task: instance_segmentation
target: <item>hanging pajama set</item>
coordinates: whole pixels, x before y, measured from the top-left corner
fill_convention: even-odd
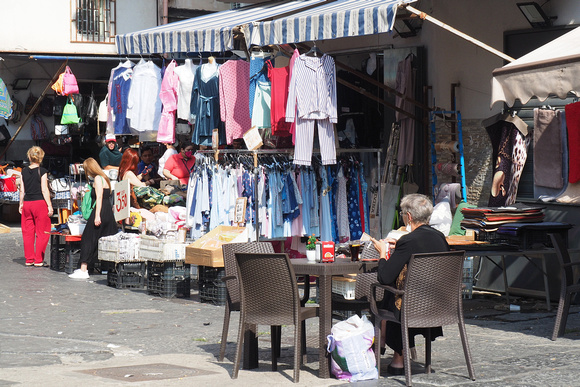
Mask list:
[[[336,164],[336,153],[334,131],[334,125],[337,121],[336,77],[334,59],[326,54],[321,57],[310,57],[303,54],[296,59],[292,73],[286,110],[286,122],[292,122],[296,119],[296,132],[294,164],[311,166],[314,129],[315,121],[318,125],[318,134],[323,165]]]

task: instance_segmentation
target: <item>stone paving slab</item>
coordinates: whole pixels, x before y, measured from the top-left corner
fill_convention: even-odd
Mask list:
[[[91,281],[72,281],[63,273],[43,268],[29,268],[24,266],[20,231],[0,235],[0,386],[120,386],[179,386],[183,385],[216,386],[292,385],[292,328],[282,329],[283,348],[278,372],[270,372],[270,339],[268,327],[259,327],[259,351],[260,367],[256,370],[241,370],[237,380],[230,379],[237,339],[238,313],[232,313],[225,360],[218,362],[224,307],[201,303],[195,290],[190,299],[166,299],[150,295],[144,290],[116,289],[107,286],[104,275],[91,276]],[[444,327],[445,336],[433,342],[432,364],[435,373],[423,374],[424,344],[417,338],[418,361],[413,363],[413,385],[419,386],[579,386],[580,350],[580,307],[573,306],[564,337],[551,341],[555,310],[547,312],[541,302],[523,299],[511,300],[523,305],[520,313],[509,312],[505,306],[505,300],[497,295],[478,295],[472,300],[466,300],[464,306],[468,335],[477,381],[469,381],[457,327]],[[311,318],[307,323],[308,362],[301,368],[299,385],[335,386],[346,384],[335,379],[318,379],[317,320]],[[351,384],[362,386],[404,386],[404,377],[387,377],[386,369],[391,357],[389,353],[382,358],[381,379]],[[175,366],[173,376],[183,367],[200,371],[191,376],[163,377],[160,364]],[[137,382],[134,376],[147,370],[147,365],[154,365],[150,374],[161,379]],[[128,370],[121,378],[104,377],[102,373]]]

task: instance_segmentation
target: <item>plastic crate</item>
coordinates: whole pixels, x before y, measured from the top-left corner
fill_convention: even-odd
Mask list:
[[[342,277],[332,277],[332,292],[338,294],[342,295],[346,300],[351,300],[355,299],[355,294],[356,280],[354,279]]]
[[[71,274],[75,271],[74,270],[78,268],[78,264],[80,257],[80,248],[71,249],[70,251],[66,256],[66,261],[65,263],[64,270],[67,274]]]
[[[225,275],[225,268],[217,268],[205,266],[198,266],[198,284],[199,294],[201,302],[212,303],[216,305],[225,305],[227,301],[227,293],[226,284],[221,280]]]
[[[65,247],[57,245],[51,245],[50,254],[50,269],[57,271],[64,271],[66,264],[67,257],[66,256],[66,251]]]
[[[190,265],[186,264],[182,261],[176,262],[161,262],[147,261],[147,288],[148,294],[155,294],[163,297],[170,298],[174,297],[189,298],[191,289],[190,270]]]
[[[100,261],[121,262],[145,262],[139,255],[140,236],[137,234],[124,233],[100,238],[98,242],[98,258]]]
[[[139,249],[139,254],[140,258],[149,261],[163,262],[168,261],[184,261],[187,243],[178,243],[173,240],[163,240],[153,236],[141,236],[141,239]]]
[[[463,277],[462,275],[463,291],[462,289],[463,298],[471,299],[473,290],[473,257],[465,257],[463,267]]]
[[[201,282],[216,282],[226,285],[221,279],[225,276],[225,270],[224,268],[204,266],[198,266],[198,280]]]
[[[180,298],[189,298],[191,293],[191,285],[190,278],[174,279],[165,279],[161,277],[149,277],[147,284],[147,293],[150,294],[166,298],[171,298],[175,297]]]
[[[225,305],[227,301],[227,290],[224,282],[223,286],[212,282],[198,282],[199,295],[201,302],[207,303],[211,303],[215,305]]]
[[[122,288],[144,288],[146,275],[146,266],[145,262],[117,262],[114,268],[110,268],[107,274],[107,285],[113,287],[121,289]]]

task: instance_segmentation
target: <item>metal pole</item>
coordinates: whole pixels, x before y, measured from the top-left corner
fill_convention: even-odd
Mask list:
[[[496,55],[509,62],[515,61],[515,59],[496,49],[458,30],[419,10],[411,6],[407,5],[405,8],[412,13],[418,16],[423,20],[427,20],[448,31],[463,38],[476,45]]]

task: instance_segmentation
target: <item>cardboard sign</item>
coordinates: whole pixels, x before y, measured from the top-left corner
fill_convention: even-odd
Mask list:
[[[235,218],[234,222],[238,224],[244,224],[245,222],[245,217],[247,202],[247,198],[245,197],[240,197],[236,199],[235,210]]]
[[[219,148],[219,132],[217,128],[216,128],[212,130],[212,149],[215,150]]]
[[[243,137],[244,141],[248,150],[254,150],[260,148],[263,144],[262,138],[257,128],[255,126],[251,128],[243,135]]]
[[[123,180],[116,183],[114,190],[114,205],[113,207],[115,219],[117,221],[125,219],[130,216],[130,184],[128,180]]]

